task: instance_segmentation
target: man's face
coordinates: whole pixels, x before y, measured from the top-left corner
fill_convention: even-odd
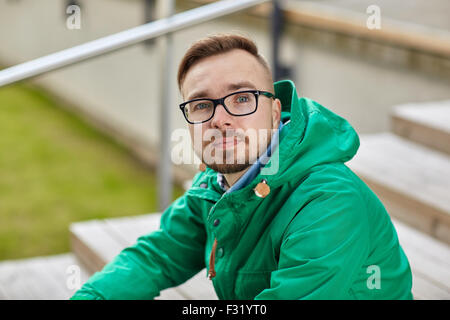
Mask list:
[[[280,121],[281,105],[279,99],[272,99],[265,96],[259,96],[257,110],[253,114],[242,116],[234,116],[229,114],[222,105],[217,105],[213,119],[200,124],[188,124],[195,153],[204,163],[217,172],[226,173],[233,173],[242,171],[254,162],[266,149],[271,139],[273,129],[277,129]],[[228,52],[203,59],[193,65],[186,75],[181,88],[181,92],[185,101],[200,98],[218,99],[234,92],[246,90],[260,90],[274,93],[273,84],[268,72],[254,56],[243,50],[236,49]]]

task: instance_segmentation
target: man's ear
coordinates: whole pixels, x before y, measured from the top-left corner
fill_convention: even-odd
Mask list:
[[[274,100],[272,103],[272,122],[273,128],[278,128],[281,120],[281,101],[278,99],[274,99]]]

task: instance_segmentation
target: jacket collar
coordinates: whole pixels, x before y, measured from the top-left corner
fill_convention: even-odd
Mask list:
[[[270,159],[272,152],[275,151],[279,144],[280,133],[284,125],[280,120],[280,124],[278,130],[272,135],[271,142],[266,150],[250,167],[236,182],[234,185],[227,189],[225,178],[222,173],[217,173],[217,180],[219,185],[224,192],[229,193],[240,189],[244,187],[253,181],[255,177],[259,174],[261,170],[267,163]]]

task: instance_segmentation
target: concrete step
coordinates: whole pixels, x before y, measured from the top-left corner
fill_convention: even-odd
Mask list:
[[[357,154],[347,165],[366,182],[369,186],[379,197],[391,215],[426,233],[444,242],[450,244],[450,156],[444,153],[438,152],[390,133],[369,135],[360,135],[361,144]]]
[[[38,257],[26,259],[4,261],[0,262],[0,300],[61,300],[70,298],[75,292],[88,278],[90,273],[86,271],[74,254],[69,253],[65,254],[46,257]]]
[[[409,226],[397,220],[393,220],[397,230],[400,242],[410,262],[413,273],[413,294],[416,299],[450,299],[450,249],[448,245],[420,232]],[[149,232],[156,228],[159,223],[160,214],[149,214],[141,216],[82,222],[74,224],[71,227],[73,249],[79,259],[88,264],[90,260],[97,261],[103,261],[94,268],[99,271],[102,266],[109,261],[124,247],[124,243],[131,244],[141,235]],[[206,277],[206,270],[202,270],[199,274],[181,286],[162,291],[159,299],[218,299],[210,282]]]
[[[154,213],[131,217],[89,221],[71,224],[70,229],[72,250],[75,254],[91,273],[101,270],[105,264],[112,260],[123,249],[135,243],[138,237],[158,229],[160,221],[160,214]],[[186,299],[193,300],[199,299],[204,300],[216,300],[217,296],[211,282],[207,278],[207,271],[204,269],[195,276],[180,286],[163,290],[157,299],[161,299],[182,300]]]
[[[395,107],[391,119],[391,125],[392,131],[396,134],[404,137],[412,141],[417,142],[426,146],[445,153],[450,154],[450,100],[444,101],[423,103],[402,105]]]

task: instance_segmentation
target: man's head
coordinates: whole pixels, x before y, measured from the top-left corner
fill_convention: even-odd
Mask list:
[[[211,101],[198,99],[219,99],[236,92],[253,90],[274,93],[273,82],[269,66],[265,60],[258,52],[256,45],[250,40],[244,37],[236,35],[216,35],[198,41],[189,48],[180,64],[178,72],[178,85],[184,101],[197,100],[184,106],[186,116],[188,121],[194,119],[196,123],[203,118],[207,121],[189,125],[195,153],[210,167],[216,171],[224,173],[233,173],[243,171],[263,153],[271,139],[272,129],[277,129],[280,121],[281,105],[278,99],[271,98],[268,93],[250,92],[230,96],[224,100],[228,111],[237,114],[246,114],[242,116],[231,115],[222,104],[217,104],[215,110]],[[194,117],[201,112],[207,112],[213,117]],[[247,109],[239,109],[241,105],[248,105]],[[217,133],[221,134],[220,138]]]

